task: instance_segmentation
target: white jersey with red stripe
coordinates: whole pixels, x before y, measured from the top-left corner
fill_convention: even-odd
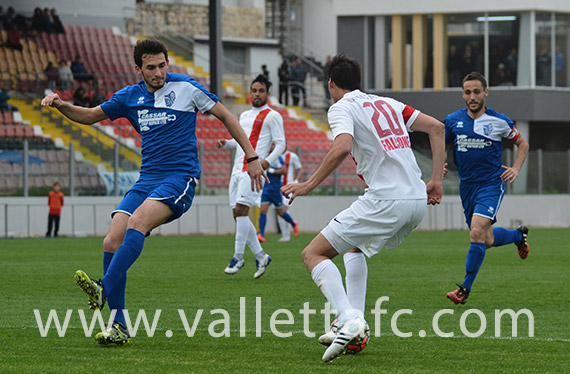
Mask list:
[[[367,184],[366,195],[382,200],[411,199],[423,199],[427,198],[425,183],[421,180],[421,171],[417,163],[411,147],[408,131],[420,113],[413,108],[391,98],[364,93],[359,90],[355,90],[345,94],[343,98],[331,106],[328,112],[328,120],[335,139],[339,134],[347,133],[353,137],[352,156],[356,164],[356,172]]]
[[[260,160],[267,160],[271,166],[285,149],[285,139],[282,116],[276,111],[272,109],[267,105],[246,111],[242,113],[239,119],[240,124],[253,146]],[[247,170],[246,169],[245,153],[241,147],[238,146],[234,139],[233,141],[227,143],[226,148],[235,148],[236,150],[232,174]],[[276,143],[274,150],[269,154],[272,141]],[[259,121],[262,117],[263,121]],[[267,113],[262,113],[267,110]],[[258,120],[256,125],[256,118]]]
[[[300,169],[302,166],[299,156],[293,152],[287,150],[283,156],[284,163],[286,167],[286,174],[283,175],[282,182],[283,186],[293,182],[295,179],[296,170]]]

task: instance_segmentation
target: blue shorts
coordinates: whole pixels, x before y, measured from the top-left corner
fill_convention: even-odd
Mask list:
[[[121,212],[130,215],[147,199],[157,200],[165,204],[174,212],[167,222],[172,221],[182,216],[191,206],[195,192],[196,184],[196,178],[185,175],[172,175],[162,179],[152,180],[138,180],[127,192],[117,207],[112,213],[112,217],[117,212]]]
[[[283,197],[279,189],[275,190],[270,189],[268,188],[264,188],[261,198],[261,204],[273,204],[276,209],[283,207]]]
[[[496,221],[496,216],[500,207],[505,191],[505,184],[501,179],[489,182],[473,183],[460,183],[460,195],[464,211],[466,222],[470,229],[473,214],[489,218],[494,224]]]

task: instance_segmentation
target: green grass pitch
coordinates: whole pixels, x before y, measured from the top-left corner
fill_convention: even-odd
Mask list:
[[[94,277],[102,275],[102,238],[16,239],[0,240],[0,372],[59,373],[67,372],[262,373],[437,373],[501,372],[524,373],[564,372],[570,369],[570,300],[567,289],[570,282],[570,231],[561,229],[530,229],[531,252],[528,259],[520,261],[514,245],[490,249],[466,305],[454,306],[444,295],[463,279],[468,242],[468,232],[413,232],[398,250],[382,252],[370,260],[366,317],[374,335],[376,318],[370,312],[379,297],[389,296],[382,306],[387,312],[380,317],[381,337],[372,336],[369,346],[360,354],[341,358],[327,364],[320,362],[324,347],[303,333],[304,320],[299,311],[307,301],[317,313],[309,316],[309,330],[319,336],[324,330],[323,299],[301,262],[300,253],[315,235],[302,235],[288,243],[277,243],[277,235],[268,235],[264,248],[274,258],[266,274],[254,281],[255,259],[246,249],[246,266],[232,277],[222,272],[233,253],[233,236],[149,237],[142,255],[128,272],[127,305],[134,320],[139,309],[144,309],[150,322],[159,308],[161,314],[153,337],[148,337],[141,322],[137,336],[127,346],[107,348],[98,346],[92,337],[85,337],[78,310],[82,308],[90,324],[93,313],[87,309],[87,298],[73,282],[74,271],[81,268]],[[529,321],[524,315],[518,318],[518,337],[512,337],[511,319],[503,316],[500,337],[495,336],[495,310],[528,309],[534,318],[534,337],[529,337]],[[459,326],[462,316],[468,309],[476,309],[485,315],[486,328],[480,337],[466,337]],[[55,309],[61,324],[67,311],[72,310],[65,337],[59,337],[53,323],[45,338],[41,336],[33,309],[39,310],[44,325],[50,310]],[[290,337],[277,337],[272,332],[269,319],[278,308],[290,310],[295,323],[275,326],[282,333],[292,332]],[[193,337],[187,337],[178,309],[184,310],[191,328],[198,309],[204,310]],[[451,309],[454,313],[442,315],[438,324],[441,331],[455,333],[453,338],[438,337],[432,327],[433,316],[441,309]],[[411,309],[413,314],[402,314],[397,320],[398,330],[414,334],[408,338],[398,337],[391,327],[392,316],[400,309]],[[228,312],[230,337],[212,337],[208,331],[212,323],[213,331],[219,333],[224,329],[220,308]],[[466,317],[466,329],[473,334],[481,327],[482,318],[473,312]],[[256,337],[256,296],[261,298],[261,337]],[[245,337],[240,337],[240,297],[245,298]],[[286,314],[280,314],[277,319],[286,320]],[[425,337],[418,336],[421,329],[427,333]],[[107,307],[103,313],[105,320],[109,314]],[[93,335],[100,330],[96,324]]]

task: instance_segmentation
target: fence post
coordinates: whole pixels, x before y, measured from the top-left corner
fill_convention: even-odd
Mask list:
[[[542,194],[543,192],[543,158],[542,149],[538,149],[537,151],[538,181],[538,194]]]
[[[338,168],[334,170],[333,179],[334,177],[333,184],[333,192],[334,196],[338,196],[339,192],[338,189]]]
[[[119,196],[119,190],[118,192],[119,186],[118,180],[119,176],[119,144],[115,141],[114,148],[114,196]]]
[[[201,169],[202,169],[203,165],[204,149],[204,144],[202,143],[200,143],[198,147],[199,159],[199,161]],[[199,182],[198,191],[199,196],[204,194],[204,185],[201,179]]]
[[[75,196],[74,179],[75,170],[74,169],[74,144],[70,141],[69,148],[69,195],[71,196]]]
[[[506,152],[506,164],[507,166],[511,166],[512,164],[512,151],[511,149],[507,149]],[[512,192],[512,183],[506,183],[506,189],[507,194],[511,194]]]
[[[24,138],[23,147],[23,196],[28,198],[29,194],[29,153],[28,140]]]

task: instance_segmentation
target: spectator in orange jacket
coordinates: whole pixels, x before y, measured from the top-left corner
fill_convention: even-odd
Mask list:
[[[53,185],[53,190],[49,192],[48,202],[48,206],[50,207],[48,219],[48,230],[46,234],[46,238],[51,237],[52,228],[55,223],[54,232],[54,238],[58,238],[59,225],[61,213],[61,209],[64,204],[64,194],[60,190],[60,183],[56,181]]]

